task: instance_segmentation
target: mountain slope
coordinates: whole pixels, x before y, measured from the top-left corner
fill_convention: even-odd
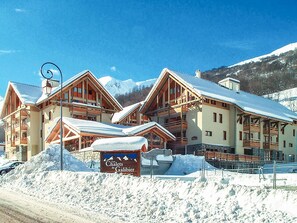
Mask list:
[[[110,76],[106,76],[98,79],[103,86],[114,96],[117,96],[127,94],[132,92],[133,91],[152,86],[156,80],[157,79],[151,79],[143,81],[135,82],[131,79],[125,80],[124,81],[118,80]]]
[[[296,87],[297,83],[297,43],[293,43],[286,46],[272,52],[272,53],[257,57],[252,59],[246,60],[228,67],[222,67],[213,69],[202,73],[202,77],[209,80],[216,82],[226,77],[233,77],[241,81],[241,89],[245,91],[253,93],[259,95],[263,95],[291,88]]]

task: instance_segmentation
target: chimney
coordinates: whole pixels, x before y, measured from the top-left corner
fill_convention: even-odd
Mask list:
[[[195,77],[197,78],[201,78],[201,71],[199,69],[195,71]]]
[[[232,78],[228,77],[218,82],[219,85],[220,83],[220,85],[225,87],[231,90],[238,92],[240,91],[240,82],[239,80]]]

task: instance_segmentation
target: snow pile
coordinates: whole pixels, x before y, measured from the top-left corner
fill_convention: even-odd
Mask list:
[[[297,202],[297,191],[276,190],[268,189],[262,186],[257,175],[230,173],[221,174],[219,170],[206,171],[206,181],[201,181],[193,176],[193,181],[154,179],[143,177],[138,177],[116,174],[109,174],[94,172],[59,171],[59,146],[51,146],[22,166],[16,169],[14,174],[10,174],[0,179],[0,191],[12,190],[36,197],[45,202],[50,202],[62,204],[87,211],[91,215],[106,214],[110,219],[136,223],[175,222],[297,222],[296,208]],[[203,161],[203,157],[177,155],[175,159],[171,172],[175,174],[179,172],[190,172],[201,168],[203,162],[208,169],[213,168]],[[65,169],[78,171],[89,170],[81,162],[73,158],[68,152],[64,150]],[[291,174],[291,182],[295,182],[296,188],[297,174]]]
[[[33,157],[22,165],[19,165],[15,170],[8,173],[7,178],[12,176],[15,178],[32,173],[34,174],[38,172],[49,171],[60,170],[60,145],[49,145],[47,149]],[[68,171],[93,171],[85,165],[86,164],[77,159],[70,154],[67,150],[63,149],[63,170]]]
[[[174,161],[169,169],[166,173],[168,175],[186,175],[195,172],[199,170],[204,166],[206,170],[209,170],[216,169],[204,160],[206,159],[202,156],[186,155],[175,155],[174,157]]]
[[[5,158],[3,157],[5,156],[0,156],[0,166],[7,163],[8,161],[9,163],[9,160]]]
[[[20,177],[2,184],[2,188],[20,191],[26,194],[35,196],[43,200],[63,204],[67,204],[73,207],[84,209],[95,215],[104,213],[114,220],[121,220],[127,222],[149,223],[162,222],[283,222],[297,222],[297,214],[295,210],[297,202],[297,195],[296,191],[275,190],[256,187],[248,187],[244,185],[233,185],[226,181],[222,182],[219,177],[214,181],[208,181],[202,182],[198,180],[188,182],[177,180],[163,180],[140,177],[125,176],[118,174],[106,174],[98,173],[58,171],[50,171],[48,172],[40,172],[20,175]],[[244,182],[245,175],[238,175],[239,181]]]

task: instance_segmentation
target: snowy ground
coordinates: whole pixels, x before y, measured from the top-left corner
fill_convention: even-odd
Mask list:
[[[266,175],[265,180],[259,181],[259,175],[243,174],[224,172],[222,177],[221,171],[217,170],[205,171],[206,180],[202,180],[200,170],[186,176],[192,181],[184,181],[182,177],[174,176],[181,179],[169,180],[156,178],[124,176],[117,174],[105,174],[93,172],[84,166],[85,165],[73,157],[65,150],[65,171],[59,171],[59,145],[46,150],[15,170],[0,179],[0,191],[7,189],[36,197],[48,202],[53,202],[61,205],[66,204],[95,214],[103,214],[115,220],[121,220],[125,222],[253,222],[297,222],[297,191],[293,189],[297,187],[297,174],[285,174],[281,176],[286,179],[286,184],[291,184],[290,190],[282,189],[274,190],[270,188],[271,182],[271,175]]]

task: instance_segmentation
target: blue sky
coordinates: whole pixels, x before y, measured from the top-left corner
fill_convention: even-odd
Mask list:
[[[268,0],[252,0],[240,1],[236,0],[220,1],[188,1],[162,0],[138,1],[121,0],[117,1],[109,0],[77,0],[73,1],[59,0],[19,0],[0,0],[0,96],[5,96],[8,80],[38,85],[40,85],[39,69],[44,62],[51,61],[59,65],[64,74],[64,80],[85,69],[89,69],[98,77],[109,75],[122,80],[131,78],[136,81],[144,80],[157,77],[164,67],[187,73],[193,73],[197,68],[203,71],[218,67],[231,65],[240,61],[268,53],[290,43],[297,42],[297,1],[282,0],[278,1]]]

